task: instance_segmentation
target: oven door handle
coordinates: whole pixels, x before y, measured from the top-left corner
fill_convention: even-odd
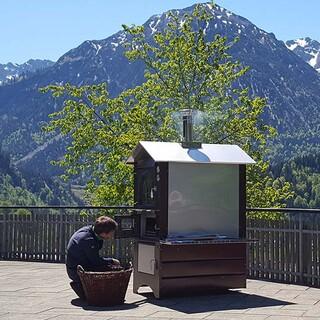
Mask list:
[[[152,269],[152,265],[154,270],[158,270],[158,261],[155,259],[151,259],[150,262],[151,269]]]

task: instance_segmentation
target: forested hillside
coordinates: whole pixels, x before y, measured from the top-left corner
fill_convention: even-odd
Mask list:
[[[291,182],[295,195],[293,198],[288,201],[287,206],[291,207],[314,208],[320,208],[320,154],[319,149],[317,152],[313,153],[306,149],[306,152],[289,161],[274,164],[271,169],[272,173],[275,178],[283,178],[287,181]]]
[[[71,204],[81,203],[81,200],[74,196],[71,190],[70,184],[62,184],[60,180],[52,178],[44,178],[40,175],[36,175],[33,173],[29,174],[25,171],[20,171],[12,165],[9,156],[0,151],[0,205],[48,205]]]

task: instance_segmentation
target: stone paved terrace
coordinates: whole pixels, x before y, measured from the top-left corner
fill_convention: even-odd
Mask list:
[[[320,289],[252,280],[248,280],[248,288],[244,290],[234,290],[226,294],[191,297],[184,297],[156,300],[148,292],[138,295],[132,293],[132,286],[129,287],[125,304],[119,307],[107,308],[90,307],[81,302],[69,287],[63,264],[0,261],[0,320],[8,319],[21,320],[43,320],[47,319],[62,320],[78,320],[129,319],[133,320],[148,319],[176,319],[216,319],[277,320],[320,319]]]

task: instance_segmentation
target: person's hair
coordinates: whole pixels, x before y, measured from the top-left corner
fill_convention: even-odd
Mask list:
[[[112,231],[116,230],[117,226],[118,226],[117,222],[112,219],[112,218],[105,216],[101,216],[97,218],[94,224],[94,229],[95,233],[99,235],[99,234],[104,233],[108,233]]]

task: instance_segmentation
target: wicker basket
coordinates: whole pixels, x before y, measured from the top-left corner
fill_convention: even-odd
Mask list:
[[[80,278],[85,294],[88,304],[94,306],[111,306],[118,305],[124,303],[126,293],[129,281],[133,269],[118,271],[96,272],[85,271],[80,264],[77,269],[78,274]]]

